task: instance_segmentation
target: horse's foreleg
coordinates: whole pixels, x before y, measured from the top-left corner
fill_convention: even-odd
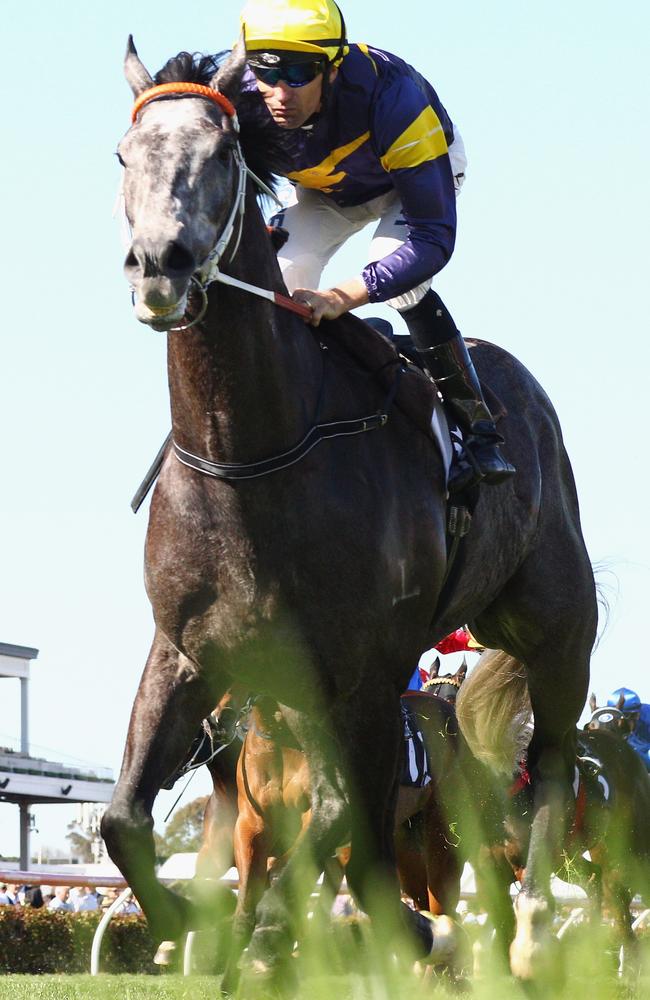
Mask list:
[[[133,706],[121,772],[111,803],[102,819],[102,833],[110,855],[135,893],[145,913],[155,939],[176,939],[189,927],[191,911],[189,902],[163,887],[156,878],[152,812],[153,802],[163,782],[181,762],[203,718],[210,712],[223,692],[214,684],[209,684],[190,661],[171,646],[164,636],[157,631]]]
[[[435,915],[445,914],[453,916],[460,898],[460,881],[464,862],[457,837],[450,827],[449,819],[437,797],[436,789],[432,788],[429,800],[424,811],[424,841],[423,846],[427,875],[427,888],[430,912]]]
[[[619,975],[628,977],[639,973],[639,943],[632,929],[632,917],[630,907],[633,896],[633,892],[625,886],[618,872],[612,869],[608,869],[604,877],[604,904],[613,920],[613,928],[616,944],[619,949]]]
[[[256,908],[268,884],[267,868],[269,855],[264,819],[248,804],[241,808],[235,826],[233,841],[235,861],[238,873],[239,883],[237,902],[232,926],[230,954],[221,986],[222,993],[233,994],[239,981],[238,962],[251,937],[255,924]]]
[[[372,726],[358,726],[351,722],[346,746],[351,786],[352,850],[347,872],[348,883],[361,906],[371,917],[379,945],[378,953],[387,957],[396,953],[396,937],[403,932],[411,942],[413,957],[434,964],[447,962],[453,955],[456,945],[454,928],[446,916],[433,919],[409,908],[400,898],[395,855],[394,832],[397,792],[397,772],[402,734],[401,718],[398,699],[393,700],[388,692],[375,689],[376,701],[370,707],[367,699],[350,719],[373,718]]]
[[[248,951],[248,964],[254,973],[276,980],[289,971],[288,960],[299,931],[299,924],[306,914],[307,902],[318,876],[335,850],[348,839],[349,821],[346,797],[338,764],[339,752],[335,750],[331,737],[300,713],[284,708],[283,715],[303,749],[309,763],[311,791],[311,819],[303,830],[285,866],[264,894],[257,908],[255,928]]]
[[[204,815],[202,843],[197,857],[196,868],[197,877],[204,879],[220,878],[233,864],[233,835],[237,814],[236,802],[230,791],[216,786],[208,801]]]
[[[398,875],[402,893],[409,897],[418,910],[424,910],[429,909],[432,913],[436,913],[437,909],[432,909],[427,891],[427,874],[420,837],[404,822],[395,831],[394,842]]]

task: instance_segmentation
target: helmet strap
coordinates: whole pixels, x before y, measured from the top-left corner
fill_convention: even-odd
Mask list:
[[[338,5],[334,0],[334,5],[339,13],[341,24],[341,30],[338,49],[334,57],[329,63],[334,63],[343,57],[344,49],[346,42],[346,27],[343,15]]]

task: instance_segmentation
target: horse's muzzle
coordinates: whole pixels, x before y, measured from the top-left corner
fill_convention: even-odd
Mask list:
[[[135,310],[138,320],[158,330],[168,330],[179,322],[185,313],[189,283],[196,266],[195,257],[183,244],[176,240],[159,243],[137,237],[132,243],[126,258],[124,268],[125,274],[133,289]]]

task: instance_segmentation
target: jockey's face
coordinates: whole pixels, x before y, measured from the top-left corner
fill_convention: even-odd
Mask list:
[[[265,84],[260,78],[256,80],[258,88],[274,121],[282,128],[295,129],[305,124],[320,108],[322,96],[323,75],[319,74],[311,82],[299,87],[292,87],[281,79],[274,85]],[[337,68],[330,68],[329,73],[329,82],[333,82],[338,72]]]

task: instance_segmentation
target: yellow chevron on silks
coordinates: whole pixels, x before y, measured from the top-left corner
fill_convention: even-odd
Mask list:
[[[449,151],[442,126],[432,107],[428,106],[399,137],[395,140],[381,159],[382,166],[388,171],[418,166],[424,162],[436,159]]]
[[[346,145],[333,150],[321,163],[306,169],[288,173],[288,178],[307,188],[319,189],[326,193],[330,193],[333,185],[341,181],[346,175],[345,171],[334,172],[339,163],[365,143],[370,138],[370,132],[366,132]]]

